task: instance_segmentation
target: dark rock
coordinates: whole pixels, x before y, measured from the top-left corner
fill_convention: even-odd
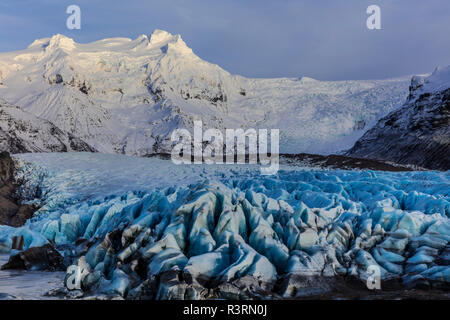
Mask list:
[[[47,244],[40,247],[36,247],[30,248],[11,257],[7,263],[1,267],[2,270],[17,269],[39,271],[50,271],[63,270],[63,257],[54,248],[51,244]]]
[[[7,225],[17,227],[24,225],[27,220],[32,217],[34,212],[37,208],[30,205],[20,205],[15,193],[17,187],[14,180],[15,165],[13,160],[10,156],[8,152],[2,152],[0,155],[0,225]]]
[[[48,297],[57,298],[62,298],[66,297],[69,293],[69,291],[68,289],[64,287],[62,287],[58,288],[52,289],[45,293],[44,296]]]
[[[33,217],[33,215],[37,208],[36,207],[31,205],[26,204],[19,207],[17,212],[13,215],[11,217],[8,224],[11,226],[15,227],[19,227],[24,225],[27,220]]]
[[[8,152],[1,152],[0,155],[0,187],[1,189],[10,182],[12,181],[14,173],[14,164]],[[2,193],[0,192],[3,195]]]
[[[19,153],[24,153],[29,152],[29,150],[26,145],[25,141],[19,138],[15,132],[8,131],[8,132],[0,128],[0,147],[4,150],[6,150],[14,154]],[[0,109],[0,116],[2,115],[2,111]]]
[[[9,300],[23,300],[19,297],[15,296],[5,293],[0,293],[0,300],[8,301]]]
[[[13,250],[17,250],[22,251],[24,246],[24,240],[23,236],[17,237],[19,236],[14,236],[12,239],[12,248]]]
[[[56,74],[56,75],[49,77],[48,81],[50,85],[51,84],[60,84],[64,82],[63,78],[60,74]]]
[[[72,290],[74,291],[69,291],[65,297],[67,299],[72,299],[72,300],[76,299],[80,299],[84,297],[84,292],[80,290]]]
[[[0,150],[9,152],[13,154],[32,152],[67,152],[71,151],[84,152],[96,152],[95,149],[79,138],[68,132],[62,130],[49,121],[35,116],[27,112],[16,106],[0,101]]]
[[[413,171],[413,168],[377,160],[362,158],[352,157],[341,155],[326,155],[307,154],[304,153],[300,154],[280,154],[280,164],[300,165],[313,166],[332,169],[339,169],[350,170],[354,169],[367,170],[377,170],[395,172]]]
[[[403,107],[391,113],[382,119],[359,140],[355,144],[347,153],[348,156],[360,157],[405,164],[414,165],[433,170],[450,170],[450,89],[432,93],[427,92],[419,95],[417,86],[411,85],[410,97]]]
[[[251,276],[243,276],[245,277],[238,278],[228,283],[222,283],[217,287],[217,291],[220,298],[232,300],[246,300],[250,299],[254,300],[273,299],[280,299],[280,296],[274,292],[274,283],[270,283],[264,282]]]
[[[157,290],[156,282],[151,280],[152,279],[147,279],[136,287],[131,290],[128,294],[127,299],[132,300],[153,300],[155,297],[155,293]]]
[[[147,288],[151,290],[155,288],[155,284],[158,282],[154,297],[156,300],[204,300],[217,299],[218,297],[213,290],[194,283],[190,284],[183,280],[181,271],[177,269],[172,269],[161,274],[152,281],[148,281]],[[135,289],[132,294],[128,299],[136,299]]]
[[[70,133],[68,133],[69,144],[71,149],[74,150],[76,150],[78,152],[90,152],[94,153],[98,151],[97,150],[79,138],[75,136]]]
[[[87,83],[86,85],[86,82],[82,82],[84,83],[79,87],[80,92],[81,92],[87,95],[89,94],[90,87]]]
[[[161,300],[184,300],[187,286],[188,286],[184,281],[180,281],[179,274],[179,270],[171,270],[160,275],[160,281],[157,295],[156,299]]]
[[[218,291],[217,289],[220,298],[222,299],[229,300],[236,300],[234,301],[241,300],[247,300],[250,298],[244,293],[236,286],[230,283],[224,283],[220,285],[219,284]]]
[[[287,299],[294,298],[306,297],[308,296],[329,294],[334,290],[332,282],[330,278],[319,276],[306,276],[302,275],[290,274],[281,280],[279,291],[282,296]]]
[[[14,216],[18,211],[19,207],[18,205],[11,200],[5,197],[1,196],[0,197],[0,225],[10,225],[9,220],[10,222],[10,217]]]

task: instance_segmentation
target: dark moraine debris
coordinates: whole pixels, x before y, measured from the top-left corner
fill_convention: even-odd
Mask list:
[[[411,165],[403,165],[389,162],[363,158],[353,157],[342,155],[322,155],[314,154],[301,153],[297,154],[280,154],[280,164],[317,167],[331,169],[354,170],[352,169],[365,170],[385,171],[394,172],[401,172],[419,170],[424,170],[423,168]],[[146,157],[167,160],[171,160],[171,155],[167,153],[157,153],[146,155]],[[245,158],[248,160],[248,153]]]
[[[421,168],[417,167],[401,165],[384,161],[346,156],[342,155],[326,155],[328,156],[313,154],[307,154],[303,153],[301,154],[284,154],[280,155],[280,163],[283,164],[299,165],[312,166],[316,166],[324,168],[334,169],[353,170],[351,169],[368,170],[382,171],[401,172],[406,171],[421,170]]]

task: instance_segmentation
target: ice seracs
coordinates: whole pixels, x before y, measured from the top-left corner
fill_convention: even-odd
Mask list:
[[[364,286],[373,267],[379,268],[383,287],[389,281],[397,283],[403,288],[424,287],[447,288],[450,281],[449,255],[450,227],[450,194],[448,173],[439,172],[412,172],[396,173],[365,171],[314,170],[283,167],[277,176],[269,178],[261,176],[257,167],[198,166],[178,168],[169,161],[85,153],[81,154],[29,154],[20,156],[24,161],[21,168],[28,189],[38,184],[44,195],[42,209],[21,229],[1,227],[0,249],[4,252],[11,252],[11,238],[23,236],[25,249],[50,242],[61,248],[66,258],[87,271],[80,282],[85,294],[102,294],[134,299],[148,298],[165,299],[180,298],[185,299],[271,297],[296,298],[307,292],[294,289],[303,287],[310,293],[340,279],[359,279]],[[99,181],[97,188],[85,188],[89,181]],[[119,170],[125,165],[131,170]],[[72,182],[66,183],[69,174]]]

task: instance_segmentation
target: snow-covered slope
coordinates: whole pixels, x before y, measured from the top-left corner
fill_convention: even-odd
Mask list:
[[[96,151],[83,141],[70,133],[64,132],[48,121],[37,117],[32,114],[25,111],[4,101],[0,100],[0,150],[13,153],[36,152],[57,152],[80,151]]]
[[[413,164],[432,169],[450,170],[450,66],[443,69],[438,69],[429,77],[418,76],[413,78],[410,89],[410,94],[407,101],[402,108],[391,113],[379,121],[376,126],[367,132],[348,153],[348,155],[391,161],[403,164]]]
[[[281,136],[280,152],[289,153],[307,152],[312,153],[330,153],[349,148],[372,125],[380,118],[401,104],[406,96],[409,78],[378,81],[355,81],[323,82],[304,77],[296,79],[250,79],[230,74],[218,66],[201,60],[184,42],[179,35],[173,35],[157,29],[150,37],[143,35],[134,40],[123,38],[107,39],[87,44],[79,44],[64,36],[60,35],[38,40],[22,51],[0,54],[0,96],[34,114],[50,121],[60,128],[74,134],[102,152],[142,155],[171,150],[168,140],[173,129],[183,127],[192,129],[194,119],[202,119],[205,127],[226,128],[279,128]]]

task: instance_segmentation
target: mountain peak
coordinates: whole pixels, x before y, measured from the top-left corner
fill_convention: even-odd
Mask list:
[[[417,97],[423,93],[431,93],[441,91],[450,88],[450,66],[443,68],[439,66],[435,68],[432,74],[425,75],[421,75],[412,77],[410,91],[410,100]]]
[[[74,40],[61,34],[56,34],[50,38],[49,45],[49,47],[57,47],[69,51],[75,48],[75,44]]]
[[[69,51],[73,50],[75,47],[75,41],[72,39],[68,37],[61,34],[56,34],[49,38],[43,38],[35,40],[28,48],[40,47],[41,49],[52,48],[60,48],[64,50]]]
[[[146,34],[142,34],[138,36],[135,40],[142,41],[149,40],[148,36]]]
[[[178,51],[176,52],[191,53],[193,50],[188,47],[179,34],[175,35],[163,30],[157,29],[151,34],[150,39],[149,46],[154,47],[160,47],[163,51],[168,52],[174,50]]]
[[[155,44],[161,42],[166,42],[171,40],[174,36],[170,33],[166,31],[158,29],[155,29],[151,35],[150,38],[150,42],[151,44]]]
[[[429,91],[437,91],[446,89],[450,87],[450,66],[443,68],[439,66],[434,70],[434,71],[431,76],[429,76],[426,80],[427,87]]]

